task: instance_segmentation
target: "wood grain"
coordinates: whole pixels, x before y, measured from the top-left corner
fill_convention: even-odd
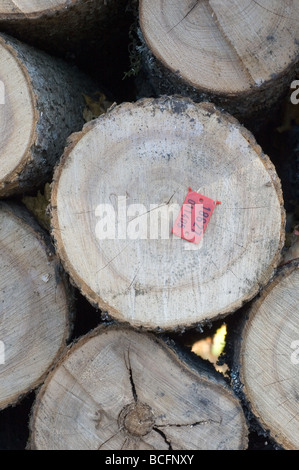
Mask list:
[[[5,15],[9,15],[13,16],[22,14],[23,15],[30,15],[43,12],[43,14],[48,11],[61,9],[71,5],[75,0],[0,0],[0,14]]]
[[[27,191],[51,179],[54,165],[60,157],[64,147],[66,139],[70,133],[80,129],[84,123],[83,110],[85,105],[82,93],[86,90],[94,90],[93,85],[90,80],[76,69],[59,60],[49,56],[2,33],[0,37],[0,53],[1,67],[0,74],[2,97],[0,108],[1,161],[0,166],[0,197],[6,197],[18,193]]]
[[[221,379],[209,380],[188,368],[162,341],[151,335],[137,332],[130,329],[114,327],[106,328],[101,327],[85,337],[72,347],[46,381],[37,398],[31,420],[31,436],[30,445],[32,449],[71,450],[75,449],[86,450],[143,450],[157,449],[161,450],[228,449],[244,449],[247,444],[247,430],[243,413],[237,400]]]
[[[84,128],[82,132],[73,136],[55,173],[52,194],[52,224],[58,252],[74,282],[90,301],[116,318],[136,326],[169,329],[188,326],[232,312],[255,295],[261,287],[267,283],[277,264],[284,237],[284,212],[280,183],[273,166],[256,143],[252,135],[235,120],[207,104],[196,105],[189,100],[176,97],[164,97],[157,100],[142,100],[134,104],[122,104]],[[215,209],[200,246],[195,246],[171,234],[173,224],[172,213],[176,219],[189,187],[223,203]],[[115,212],[116,239],[97,237],[97,225],[104,217],[97,209],[100,204],[109,204]],[[155,239],[151,234],[151,226],[161,208],[167,236],[163,238],[160,231]],[[119,196],[128,208],[127,223],[124,228],[119,214]],[[146,233],[138,232],[138,223],[147,223]],[[143,204],[138,214],[133,204]]]
[[[35,388],[41,384],[46,374],[66,345],[66,341],[69,331],[71,292],[67,289],[67,285],[59,273],[59,263],[46,239],[41,231],[23,209],[11,204],[0,203],[0,248],[1,252],[0,263],[1,274],[0,287],[0,340],[3,347],[0,368],[1,379],[0,388],[0,409],[17,402],[21,396]]]
[[[294,76],[299,52],[299,6],[297,1],[262,0],[258,2],[254,0],[195,0],[191,2],[176,0],[140,0],[140,26],[145,43],[144,62],[152,83],[158,93],[181,93],[199,101],[204,99],[216,102],[238,117],[245,118],[258,112],[263,114],[287,91]]]
[[[260,297],[252,306],[243,336],[240,360],[241,366],[241,381],[244,385],[244,391],[253,412],[264,428],[270,431],[270,435],[281,445],[286,449],[295,450],[299,448],[298,418],[299,414],[298,398],[299,376],[298,372],[299,364],[299,329],[298,325],[299,309],[299,261],[295,260],[280,269],[274,280],[269,284]]]

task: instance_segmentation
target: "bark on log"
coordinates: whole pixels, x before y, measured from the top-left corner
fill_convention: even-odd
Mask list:
[[[115,18],[124,13],[126,0],[50,0],[26,0],[9,1],[0,0],[0,30],[31,44],[55,54],[61,54],[74,52],[78,53],[78,49],[85,50],[88,42],[96,41],[105,43],[109,30],[115,29]]]
[[[279,269],[274,279],[262,292],[260,296],[251,306],[248,313],[247,320],[241,328],[240,340],[235,345],[235,371],[240,370],[240,380],[245,402],[264,430],[282,447],[289,450],[297,450],[299,446],[298,419],[299,410],[298,397],[299,377],[298,373],[299,361],[299,312],[298,308],[299,296],[299,260],[295,260]]]
[[[139,327],[169,329],[183,328],[228,314],[253,297],[269,280],[278,262],[284,239],[284,213],[280,182],[270,161],[263,153],[251,134],[232,117],[216,110],[212,104],[196,104],[187,98],[164,97],[120,105],[85,127],[81,133],[74,134],[55,173],[52,194],[52,226],[58,252],[67,271],[80,290],[91,302],[117,319]],[[172,235],[172,227],[188,192],[188,186],[208,197],[223,202],[214,211],[200,245],[195,245]]]
[[[69,334],[70,328],[72,306],[71,301],[72,295],[65,278],[60,271],[60,266],[48,237],[44,234],[24,208],[11,204],[0,202],[0,249],[1,253],[0,262],[1,275],[0,292],[0,371],[1,378],[0,389],[0,409],[16,403],[20,397],[40,385],[48,371],[53,365],[66,346],[66,340]]]
[[[30,423],[31,433],[30,447],[39,450],[78,450],[146,450],[243,449],[247,446],[247,429],[244,416],[239,403],[220,375],[208,378],[191,369],[161,340],[150,334],[138,333],[132,329],[113,327],[101,327],[84,337],[72,347],[48,377],[37,397]]]
[[[61,155],[67,138],[71,133],[82,128],[84,122],[83,115],[84,103],[83,92],[95,91],[94,85],[76,69],[66,64],[5,35],[0,35],[0,56],[1,66],[0,73],[1,95],[0,99],[1,145],[0,180],[0,196],[2,197],[26,191],[42,184],[50,177],[54,166]]]
[[[143,62],[155,90],[160,94],[182,94],[196,101],[211,101],[228,111],[247,124],[252,119],[255,127],[264,122],[266,113],[280,100],[287,91],[296,72],[299,50],[299,3],[292,0],[285,2],[269,0],[261,2],[242,0],[218,0],[186,2],[179,0],[140,0],[139,10],[141,37],[143,44]]]

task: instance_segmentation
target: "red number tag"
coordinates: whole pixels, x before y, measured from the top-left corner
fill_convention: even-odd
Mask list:
[[[196,244],[200,243],[212,214],[217,204],[221,204],[221,201],[215,201],[194,191],[189,188],[189,191],[186,197],[180,212],[174,224],[172,231],[173,234],[185,240]]]

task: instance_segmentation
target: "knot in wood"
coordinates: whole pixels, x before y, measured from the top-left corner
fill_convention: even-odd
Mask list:
[[[125,429],[128,433],[134,436],[144,436],[149,433],[150,433],[155,423],[154,416],[150,407],[146,404],[138,402],[136,403],[134,402],[124,407],[119,416],[119,423],[120,427]]]

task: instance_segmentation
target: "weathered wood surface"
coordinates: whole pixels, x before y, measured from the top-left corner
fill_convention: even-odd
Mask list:
[[[70,331],[72,306],[72,294],[67,284],[65,276],[60,273],[60,265],[51,246],[50,241],[24,209],[14,205],[0,202],[0,268],[1,272],[0,293],[0,409],[16,403],[23,395],[32,390],[42,383],[46,375],[66,346],[66,341]]]
[[[18,41],[8,36],[1,34],[0,39],[0,58],[1,64],[0,73],[1,87],[0,106],[1,138],[0,150],[1,154],[0,167],[0,196],[3,197],[30,190],[51,178],[54,165],[62,154],[66,140],[70,133],[80,129],[84,123],[83,112],[85,104],[83,96],[83,92],[95,91],[90,80],[76,69],[59,60],[49,56]]]
[[[162,97],[119,106],[85,127],[82,132],[73,135],[55,174],[52,195],[52,226],[58,252],[67,271],[80,290],[92,303],[109,312],[115,319],[148,328],[176,329],[217,318],[235,310],[255,295],[268,281],[277,265],[284,240],[284,212],[280,182],[273,166],[249,132],[231,117],[218,111],[210,104],[194,104],[191,100],[175,97]],[[170,232],[188,191],[188,186],[208,197],[222,202],[215,209],[200,245],[195,245],[176,237]],[[157,222],[160,212],[161,226]]]
[[[255,119],[255,125],[264,123],[267,113],[287,91],[292,80],[296,75],[299,53],[299,6],[297,1],[264,0],[260,2],[244,0],[196,0],[192,2],[177,0],[140,0],[139,7],[140,26],[144,40],[143,60],[153,86],[158,93],[167,94],[179,93],[188,96],[197,101],[212,101],[230,112],[243,121]]]
[[[295,260],[280,269],[274,279],[262,292],[260,296],[251,307],[241,335],[240,352],[235,348],[235,364],[240,366],[240,379],[243,386],[242,391],[251,410],[263,428],[270,433],[271,437],[285,449],[296,450],[299,446],[298,419],[299,411],[298,398],[299,376],[298,372],[299,362],[299,312],[298,308],[299,296],[299,260]]]
[[[154,449],[165,450],[244,449],[247,444],[247,429],[243,413],[238,401],[226,384],[220,374],[209,379],[188,367],[159,339],[151,335],[120,327],[101,327],[83,338],[72,347],[49,376],[38,394],[31,419],[31,433],[30,448],[42,450],[75,450],[119,450]]]
[[[120,20],[120,15],[125,13],[125,0],[20,0],[1,0],[0,5],[0,27],[1,31],[8,33],[24,41],[55,53],[63,53],[67,51],[77,53],[78,49],[86,47],[88,41],[103,40],[103,36],[109,34],[109,27],[115,28],[115,19]]]

